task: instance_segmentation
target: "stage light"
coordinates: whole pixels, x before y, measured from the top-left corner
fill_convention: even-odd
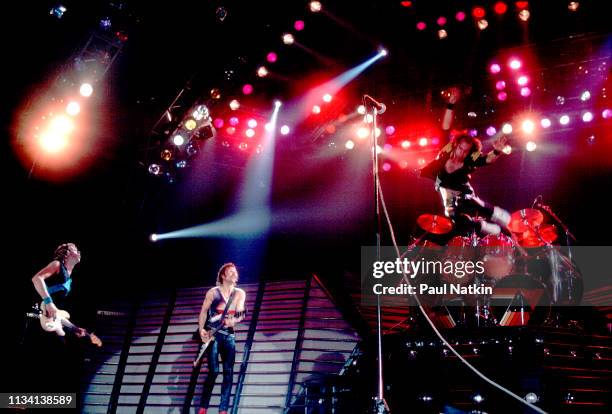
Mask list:
[[[335,125],[331,124],[330,124],[325,127],[325,131],[329,134],[334,134],[336,131],[336,129]]]
[[[446,30],[442,29],[438,30],[438,36],[440,40],[447,38],[448,35]]]
[[[249,119],[247,123],[248,127],[251,128],[256,128],[258,124],[256,120],[254,119]]]
[[[417,30],[421,31],[425,30],[427,26],[425,22],[419,21],[416,25]]]
[[[516,1],[515,6],[516,4],[517,9],[520,9],[518,10],[524,9],[528,7],[529,3],[528,1]]]
[[[525,86],[528,82],[529,81],[528,77],[523,75],[524,76],[520,76],[517,80],[517,84],[520,86]]]
[[[486,12],[484,8],[480,7],[474,7],[472,11],[472,13],[473,17],[477,19],[481,19],[485,16]]]
[[[274,102],[275,108],[280,108],[282,106],[282,102],[279,100],[275,100]]]
[[[68,144],[68,137],[74,128],[74,123],[68,117],[61,115],[52,118],[49,126],[46,131],[42,133],[40,140],[40,145],[42,146],[43,150],[49,153],[56,153],[64,149]]]
[[[245,135],[249,138],[251,138],[255,135],[255,131],[252,129],[250,128],[245,131]]]
[[[266,57],[266,60],[270,63],[275,63],[277,60],[277,54],[274,52],[269,52]]]
[[[428,139],[425,137],[421,137],[418,142],[419,146],[425,147],[428,143]]]
[[[495,74],[499,73],[501,71],[501,67],[498,63],[494,63],[490,65],[489,69],[490,73]]]
[[[181,160],[176,163],[176,167],[180,169],[186,168],[187,164],[187,161],[185,160]]]
[[[345,146],[346,149],[351,150],[355,147],[355,143],[351,140],[350,139],[346,141]]]
[[[568,5],[568,10],[572,12],[576,12],[578,10],[580,3],[576,1],[570,1]]]
[[[224,122],[223,119],[219,118],[216,118],[213,123],[214,127],[218,129],[222,128],[224,126]]]
[[[565,104],[565,98],[562,96],[557,96],[555,99],[555,103],[557,106],[561,106]]]
[[[396,130],[394,126],[390,125],[385,128],[385,133],[390,136],[394,134]]]
[[[263,146],[260,144],[259,143],[256,147],[256,152],[257,154],[261,154],[263,151]]]
[[[285,45],[289,45],[293,44],[295,40],[293,35],[290,33],[286,33],[282,35],[282,40]]]
[[[465,20],[466,16],[465,12],[461,11],[460,11],[456,13],[455,17],[457,21],[461,22]]]
[[[112,22],[110,18],[108,17],[104,17],[100,19],[99,24],[99,25],[102,30],[108,30],[111,28],[112,24]]]
[[[440,16],[437,20],[437,24],[441,26],[444,26],[447,22],[447,21],[446,17],[442,16]]]
[[[591,145],[595,143],[596,139],[597,138],[593,135],[589,135],[591,136],[587,137],[587,144]]]
[[[607,119],[608,119],[612,118],[612,110],[608,109],[604,109],[602,112],[602,118]]]
[[[506,86],[506,82],[502,80],[500,80],[496,82],[495,86],[497,90],[503,90]]]
[[[296,20],[294,24],[294,29],[297,31],[301,31],[305,28],[305,24],[304,21],[300,20]]]
[[[507,98],[507,93],[502,91],[497,94],[497,97],[499,101],[505,101]]]
[[[248,144],[243,142],[241,142],[238,146],[238,148],[242,151],[246,151],[248,148]]]
[[[478,19],[477,25],[480,30],[485,30],[488,26],[488,21],[485,19],[480,19],[479,21]]]
[[[384,57],[388,55],[388,50],[386,48],[380,47],[379,46],[378,52],[380,56]]]
[[[494,9],[495,13],[499,14],[499,15],[503,14],[507,11],[508,7],[507,6],[504,2],[500,1],[499,1],[494,4]]]
[[[588,101],[591,97],[590,91],[586,90],[582,92],[580,96],[580,100],[584,102]]]
[[[245,84],[242,89],[243,94],[246,95],[250,95],[253,91],[253,86],[250,84]]]
[[[84,97],[89,97],[91,96],[93,92],[93,88],[91,84],[87,83],[82,83],[79,90],[80,94]]]
[[[526,97],[530,96],[531,94],[531,90],[530,88],[525,86],[526,87],[522,87],[520,91],[521,96]]]
[[[535,151],[537,147],[536,143],[532,141],[528,141],[526,144],[526,150],[529,152],[531,152]]]
[[[391,170],[391,164],[387,162],[385,162],[382,167],[383,171],[387,172]]]
[[[209,116],[209,112],[208,108],[204,105],[199,105],[196,109],[192,114],[192,117],[197,121],[199,121],[203,119],[208,119],[210,115]]]
[[[503,134],[508,135],[512,133],[513,129],[511,124],[507,123],[506,123],[502,126],[502,130]]]
[[[593,120],[593,115],[592,113],[587,111],[582,116],[583,123],[584,122],[589,122]]]
[[[280,129],[280,133],[283,135],[288,135],[290,132],[290,127],[286,125],[283,125]]]
[[[331,102],[332,100],[332,95],[330,94],[325,94],[324,96],[323,94],[322,100],[327,103]]]
[[[496,134],[497,132],[496,128],[492,126],[490,126],[486,129],[486,133],[488,136],[492,136]]]
[[[511,59],[508,64],[511,69],[515,70],[519,69],[522,65],[521,61],[517,59]]]
[[[59,19],[61,19],[66,11],[67,11],[66,7],[60,4],[57,5],[51,8],[49,14]]]
[[[240,108],[240,104],[238,100],[234,99],[229,103],[229,105],[230,109],[234,111]]]
[[[66,113],[71,116],[75,116],[79,114],[80,112],[80,107],[79,103],[75,101],[70,101],[66,107]]]
[[[570,117],[568,115],[564,115],[560,117],[559,121],[561,125],[565,125],[569,124],[570,120]]]
[[[269,122],[264,125],[264,129],[269,132],[270,132],[274,130],[274,127],[273,123]]]
[[[383,146],[383,150],[386,152],[388,152],[392,151],[393,147],[391,144],[388,143]]]
[[[197,122],[193,119],[190,118],[184,122],[184,126],[187,130],[191,131],[195,129],[197,125]]]
[[[469,135],[472,137],[476,137],[478,136],[478,132],[477,129],[470,129],[469,131]]]
[[[148,172],[153,175],[159,175],[161,172],[161,167],[157,164],[153,163],[151,164],[150,164],[148,168]]]
[[[368,128],[364,127],[359,127],[356,132],[357,137],[361,139],[365,139],[366,138],[370,135],[370,131]]]
[[[229,124],[232,126],[237,126],[239,123],[239,118],[237,117],[231,117],[229,120]]]
[[[319,114],[321,111],[321,107],[318,105],[314,105],[312,108],[312,113],[315,114]]]
[[[529,20],[530,16],[530,14],[529,10],[525,9],[523,9],[518,13],[519,19],[525,22]]]
[[[526,395],[524,399],[528,402],[528,403],[533,404],[537,403],[539,401],[539,397],[535,393],[531,392],[527,394]]]
[[[220,89],[216,88],[212,88],[210,92],[211,99],[218,100],[222,97]]]
[[[185,141],[184,137],[182,135],[178,134],[173,137],[173,141],[174,145],[179,146],[183,145]]]
[[[171,151],[168,149],[164,149],[161,153],[160,155],[161,159],[165,161],[169,161],[171,160],[173,155]]]
[[[186,148],[186,152],[189,157],[194,156],[198,151],[198,146],[196,142],[191,141],[187,146]]]
[[[543,128],[549,128],[552,124],[549,118],[543,118],[540,123]]]
[[[404,169],[408,168],[409,165],[407,161],[405,160],[401,160],[399,163],[399,167],[402,169]]]
[[[381,129],[377,127],[375,130],[375,134],[376,138],[380,137],[381,133],[382,133]]]
[[[309,5],[310,9],[311,12],[316,13],[321,11],[322,9],[322,4],[318,1],[311,1]]]
[[[509,155],[512,153],[512,147],[509,145],[505,145],[502,151],[504,154]]]
[[[366,111],[366,109],[364,105],[359,105],[357,108],[357,113],[363,115],[365,115]]]
[[[433,137],[430,142],[434,145],[438,145],[440,141],[438,137]]]
[[[535,125],[533,121],[529,120],[524,120],[521,125],[523,132],[527,134],[531,134],[533,133],[535,129]]]
[[[412,6],[412,1],[401,1],[400,3],[402,7],[406,7],[407,8]]]
[[[477,403],[478,404],[484,401],[484,397],[483,396],[479,394],[475,394],[473,397],[473,401]]]
[[[226,133],[229,135],[233,135],[235,133],[236,129],[235,127],[231,126],[230,126],[226,128]]]
[[[257,76],[262,78],[267,76],[269,72],[265,66],[260,66],[257,71]]]

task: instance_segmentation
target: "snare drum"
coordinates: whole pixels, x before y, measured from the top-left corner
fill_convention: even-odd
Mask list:
[[[513,252],[514,244],[513,240],[509,237],[500,233],[499,235],[488,235],[480,240],[479,246],[483,255],[482,258],[484,265],[485,275],[495,280],[499,280],[511,274],[514,267],[514,256]]]

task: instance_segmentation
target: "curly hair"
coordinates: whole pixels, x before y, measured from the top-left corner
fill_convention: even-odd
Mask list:
[[[472,146],[469,152],[469,155],[476,153],[480,153],[482,150],[482,142],[477,138],[470,135],[467,130],[463,130],[459,131],[454,131],[451,133],[450,150],[449,152],[453,152],[461,142],[469,142]]]
[[[218,272],[216,284],[220,286],[223,282],[222,276],[229,267],[233,267],[236,268],[236,266],[234,263],[230,262],[229,262],[222,265]]]
[[[77,246],[73,243],[63,243],[58,246],[54,251],[53,260],[57,260],[63,263],[64,263],[65,260],[68,254],[69,248],[72,246]]]

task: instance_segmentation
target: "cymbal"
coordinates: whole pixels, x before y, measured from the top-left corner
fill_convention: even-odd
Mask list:
[[[444,216],[428,214],[423,214],[418,217],[417,222],[420,228],[427,232],[435,234],[443,234],[448,233],[452,229],[453,225],[452,221],[448,218]]]
[[[531,229],[529,227],[536,227],[543,223],[544,218],[542,213],[538,210],[534,209],[522,209],[512,213],[510,222],[508,226],[511,232],[518,233],[523,233]]]
[[[537,233],[530,229],[522,233],[522,234],[519,238],[519,244],[524,247],[539,247],[549,243],[553,243],[558,237],[558,232],[556,227],[552,224],[542,224],[536,229]]]

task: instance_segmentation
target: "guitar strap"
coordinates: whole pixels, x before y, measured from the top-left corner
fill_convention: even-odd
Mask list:
[[[229,297],[225,307],[223,311],[220,319],[221,323],[225,318],[233,300],[236,290],[234,287]],[[222,293],[220,292],[219,292],[220,294]]]

